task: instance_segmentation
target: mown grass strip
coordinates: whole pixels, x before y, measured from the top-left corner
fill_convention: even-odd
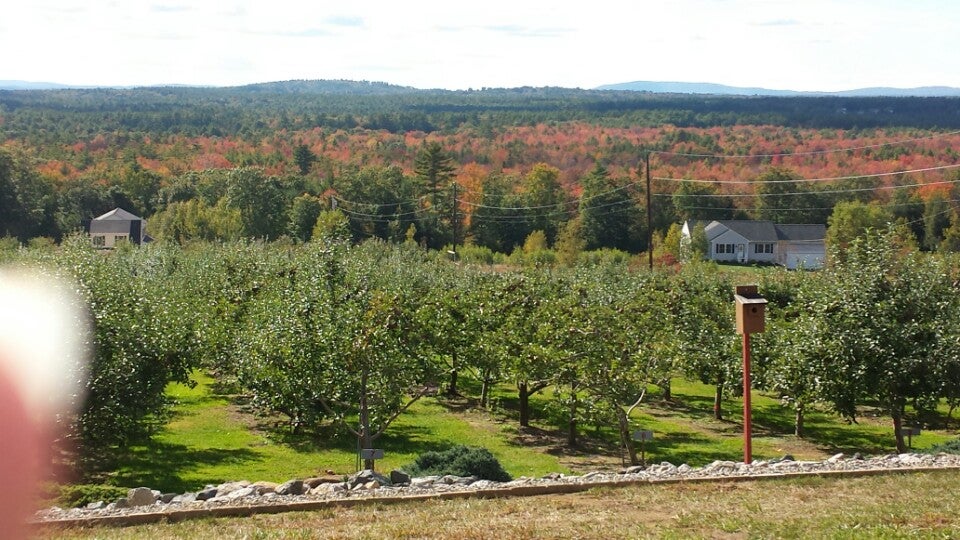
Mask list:
[[[933,479],[942,474],[952,482],[959,482],[960,468],[929,468],[878,469],[839,471],[801,472],[747,476],[691,478],[676,477],[655,480],[641,479],[625,479],[579,484],[529,485],[461,492],[455,492],[387,497],[364,497],[315,501],[305,501],[253,506],[227,506],[211,508],[181,509],[163,512],[151,512],[121,516],[108,516],[86,519],[75,519],[35,524],[38,532],[65,532],[72,529],[95,527],[131,527],[163,522],[172,523],[191,519],[248,517],[260,514],[270,514],[352,508],[360,506],[410,505],[431,501],[445,501],[471,498],[490,499],[562,495],[646,486],[756,483],[770,481],[788,483],[792,481],[805,482],[812,478],[825,479],[850,479],[879,476],[907,476],[913,474],[924,474]]]
[[[214,393],[213,378],[201,373],[194,373],[193,378],[197,385],[192,388],[177,384],[169,386],[169,395],[178,401],[170,422],[150,440],[130,447],[118,457],[110,483],[123,486],[146,486],[166,492],[182,492],[200,489],[206,484],[245,479],[281,482],[291,478],[305,478],[325,474],[329,469],[337,474],[350,474],[356,470],[356,444],[352,436],[329,429],[306,435],[293,435],[247,413],[240,412],[229,397]],[[537,476],[553,472],[569,472],[555,456],[512,444],[509,435],[479,412],[453,412],[433,399],[423,399],[408,410],[377,443],[387,452],[377,465],[380,470],[403,467],[425,451],[446,449],[457,444],[485,447],[504,463],[508,472],[515,476]]]

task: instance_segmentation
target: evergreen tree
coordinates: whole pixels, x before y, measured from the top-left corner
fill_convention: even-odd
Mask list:
[[[935,194],[929,197],[924,205],[923,218],[924,230],[922,246],[928,250],[935,250],[944,238],[944,232],[950,225],[950,207],[944,196],[940,194]]]
[[[416,157],[414,165],[414,173],[423,193],[426,197],[427,209],[420,214],[420,228],[422,237],[428,247],[438,249],[451,242],[453,238],[453,195],[449,190],[456,168],[451,157],[438,142],[425,142]]]
[[[632,196],[631,186],[629,182],[611,178],[607,169],[598,161],[593,170],[581,180],[582,194],[580,205],[581,232],[587,251],[602,248],[613,248],[625,251],[639,251],[641,243],[640,234],[641,210]]]
[[[294,160],[298,168],[301,175],[307,175],[310,171],[314,162],[317,160],[317,156],[312,152],[308,146],[304,144],[300,144],[294,151]]]

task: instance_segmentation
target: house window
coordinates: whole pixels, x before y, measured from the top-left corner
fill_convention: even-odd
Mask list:
[[[770,254],[774,253],[774,244],[772,243],[766,243],[768,244],[764,244],[764,253]]]
[[[754,245],[754,254],[772,254],[774,249],[774,244],[770,243],[758,243]]]
[[[731,254],[736,253],[735,248],[735,244],[715,244],[715,250],[716,254],[723,254],[727,253]]]
[[[105,244],[105,236],[103,235],[96,235],[92,236],[92,245],[96,247],[103,247]]]
[[[127,241],[129,236],[125,235],[116,235],[114,238],[114,243],[115,245],[121,242]]]

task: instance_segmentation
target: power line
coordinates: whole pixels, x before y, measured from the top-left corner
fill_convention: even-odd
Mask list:
[[[771,193],[731,194],[699,194],[657,193],[652,195],[658,197],[663,197],[732,198],[757,197],[789,196],[810,195],[831,194],[852,193],[882,190],[888,190],[943,185],[947,185],[960,183],[960,179],[955,180],[888,186],[879,186],[864,188],[854,188],[831,190]]]
[[[567,215],[574,215],[579,209],[568,210],[539,214],[517,215],[513,216],[507,215],[483,215],[471,214],[471,222],[476,221],[509,222],[523,222],[532,221],[537,219]],[[605,204],[588,207],[587,210],[595,210],[614,207],[620,205],[624,205],[624,208],[617,209],[612,211],[595,214],[598,217],[630,210],[636,208],[631,200],[623,200]]]
[[[691,157],[725,159],[744,159],[820,155],[884,147],[911,143],[926,140],[932,140],[938,138],[960,134],[960,130],[939,134],[883,143],[853,147],[814,151],[782,153],[758,154],[735,155],[725,154],[714,154],[688,153],[665,151],[651,151],[652,154]]]
[[[429,195],[425,195],[412,199],[389,203],[373,203],[357,202],[342,198],[339,196],[335,195],[330,197],[340,203],[345,203],[349,205],[372,207],[376,209],[388,207],[399,207],[403,205],[420,204],[425,199],[429,197]]]
[[[762,208],[762,212],[777,212],[782,213],[808,211],[831,211],[836,207],[832,206],[813,206],[809,207],[786,207],[774,208],[766,207]],[[758,210],[754,208],[722,207],[696,206],[684,206],[682,210],[702,210],[714,212],[727,212],[732,214],[738,212],[745,212]],[[884,208],[897,208],[913,206],[918,203],[893,203],[879,204],[878,202],[878,206]],[[960,199],[951,199],[942,201],[945,203],[959,203]]]
[[[883,177],[937,171],[948,170],[960,168],[960,164],[952,164],[925,168],[891,172],[818,178],[805,178],[786,180],[719,180],[697,179],[685,179],[666,177],[654,177],[655,180],[682,183],[697,183],[730,185],[792,183],[821,182]]]
[[[517,211],[554,208],[576,204],[581,204],[588,201],[613,194],[625,190],[638,184],[637,182],[633,182],[616,188],[609,191],[587,197],[582,197],[563,202],[548,205],[534,206],[507,207],[493,206],[459,199],[456,201],[470,207],[507,211]],[[469,192],[473,194],[478,192]]]
[[[403,217],[414,216],[424,212],[424,210],[417,210],[408,212],[391,214],[371,214],[352,211],[338,207],[337,209],[349,216],[376,218],[380,218],[379,221],[386,222],[394,221]],[[368,221],[377,221],[379,220],[372,219]]]

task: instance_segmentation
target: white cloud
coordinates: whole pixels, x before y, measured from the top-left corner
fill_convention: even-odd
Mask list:
[[[43,0],[6,5],[0,47],[8,53],[0,67],[0,79],[52,80],[76,84],[147,84],[158,83],[235,84],[289,78],[357,78],[423,87],[460,88],[490,86],[554,85],[587,87],[631,80],[706,81],[747,86],[827,90],[872,85],[913,86],[923,84],[960,85],[960,69],[953,53],[960,44],[960,36],[950,25],[960,17],[960,4],[939,0],[849,0],[841,3],[824,0],[658,0],[629,3],[601,0],[577,6],[543,1],[490,0],[483,2],[428,1],[415,3],[361,0],[348,3],[237,0],[230,2],[207,0],[142,3],[110,0]]]

